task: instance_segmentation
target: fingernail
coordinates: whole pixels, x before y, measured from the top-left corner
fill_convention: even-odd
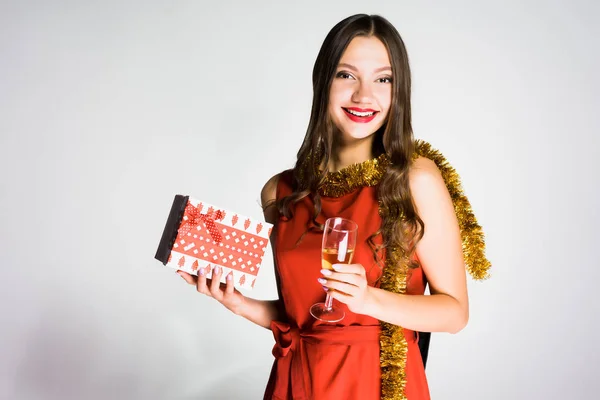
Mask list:
[[[326,279],[320,278],[318,278],[318,282],[321,284],[325,284],[327,282]]]
[[[202,268],[201,268],[198,270],[200,275],[203,276],[205,275],[205,270]]]
[[[338,264],[333,264],[332,267],[335,271],[338,271],[342,269],[342,266]]]
[[[220,268],[219,266],[215,266],[213,270],[214,275],[215,274],[219,274],[220,272]]]
[[[328,290],[328,288],[324,286],[322,286],[323,289],[326,293]]]
[[[332,273],[332,271],[327,269],[323,269],[322,268],[321,273],[326,276],[330,276]]]
[[[226,279],[227,281],[231,281],[233,278],[233,273],[231,272],[227,275]]]

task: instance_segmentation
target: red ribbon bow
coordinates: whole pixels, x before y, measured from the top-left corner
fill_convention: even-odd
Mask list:
[[[225,215],[221,210],[207,214],[202,214],[200,209],[189,203],[186,206],[185,215],[189,218],[181,224],[179,231],[185,234],[198,225],[203,222],[206,228],[209,232],[214,242],[218,243],[222,243],[222,236],[215,225],[215,221],[224,219]]]

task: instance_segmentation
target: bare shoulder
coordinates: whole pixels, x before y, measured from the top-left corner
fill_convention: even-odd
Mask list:
[[[448,204],[450,197],[446,185],[439,169],[433,160],[419,156],[413,163],[409,171],[409,181],[411,193],[414,201],[418,209],[428,208],[445,203]]]
[[[276,174],[267,181],[263,187],[261,191],[261,203],[263,210],[264,215],[267,222],[272,223],[276,222],[278,215],[278,211],[276,205],[277,188],[280,176],[280,174]]]
[[[442,182],[443,184],[443,179],[440,171],[435,162],[428,158],[420,156],[412,164],[409,171],[409,182],[412,190],[420,190],[424,186]]]
[[[277,187],[279,180],[280,174],[276,174],[267,181],[263,187],[261,191],[261,199],[263,207],[269,202],[276,200]]]

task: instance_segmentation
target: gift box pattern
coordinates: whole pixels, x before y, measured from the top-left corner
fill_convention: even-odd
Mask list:
[[[225,283],[226,276],[232,271],[234,285],[239,288],[250,289],[254,287],[269,240],[272,228],[271,224],[254,220],[222,209],[218,209],[212,205],[189,198],[166,265],[196,275],[202,267],[208,279],[212,277],[212,268],[218,266],[222,268],[221,282]]]

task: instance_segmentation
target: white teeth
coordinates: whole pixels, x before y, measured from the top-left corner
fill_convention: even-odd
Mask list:
[[[353,115],[361,117],[366,117],[371,116],[375,113],[373,112],[359,112],[348,109],[344,109],[348,112]]]

